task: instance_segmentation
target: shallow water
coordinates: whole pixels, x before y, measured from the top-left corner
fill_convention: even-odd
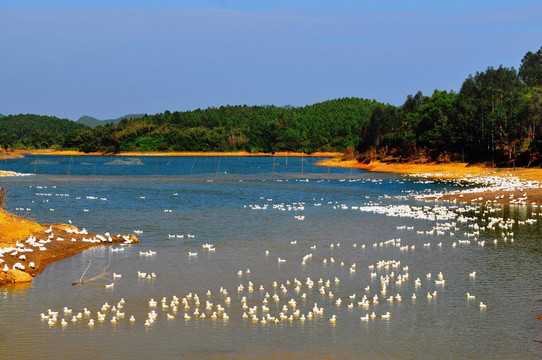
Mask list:
[[[540,291],[542,283],[540,228],[538,222],[519,224],[526,219],[539,219],[539,208],[500,206],[490,213],[487,206],[416,201],[411,194],[460,186],[448,183],[419,181],[395,175],[369,173],[357,170],[313,167],[314,158],[140,158],[144,165],[103,165],[116,159],[111,157],[29,157],[6,161],[1,168],[37,175],[0,180],[8,189],[7,210],[40,222],[69,222],[95,233],[131,233],[141,229],[140,243],[114,253],[111,247],[99,247],[51,264],[27,287],[0,289],[0,358],[170,357],[179,358],[273,358],[458,359],[539,359],[541,335],[536,317],[542,310]],[[269,298],[269,314],[276,317],[293,297],[301,314],[308,315],[316,302],[325,314],[303,322],[299,318],[266,325],[242,317],[241,298],[246,295],[248,306],[261,306],[265,293],[280,295],[278,303]],[[198,293],[202,312],[206,301],[223,306],[230,320],[194,317],[194,303],[187,312],[181,304],[177,313],[161,307],[160,300],[166,296],[168,306],[174,294],[181,298],[190,293]],[[105,321],[90,328],[87,324],[105,302],[114,305],[123,297],[125,318],[112,325],[110,310]],[[108,272],[122,274],[111,290],[103,286],[111,281],[99,280],[83,286],[72,286],[90,262],[89,276],[98,274],[109,264]],[[487,225],[489,216],[517,220],[512,228],[481,231],[471,238],[473,224]],[[425,214],[441,213],[440,220],[391,215],[392,211],[408,205]],[[67,326],[49,326],[39,315],[51,308],[69,321]],[[66,306],[76,313],[87,307],[93,314],[73,324],[61,310]],[[307,277],[331,281],[323,296],[317,282],[310,291],[305,284]],[[145,327],[151,297],[158,302],[156,322]],[[368,270],[380,260],[400,260],[398,268]],[[378,293],[380,302],[365,309],[357,305],[364,293],[371,298]],[[381,295],[380,277],[392,274],[386,295]],[[454,228],[439,235],[433,227],[454,223]],[[137,271],[157,274],[152,280],[138,278]],[[303,282],[299,293],[289,284],[296,278]],[[398,274],[410,274],[404,284],[395,284]],[[377,318],[366,322],[359,318],[374,311]],[[227,289],[232,304],[226,304],[220,287]],[[439,271],[445,276],[445,285],[435,284]],[[387,302],[387,297],[401,294],[402,301]],[[205,243],[214,244],[215,253],[201,247]],[[466,301],[465,292],[476,294],[476,300]],[[437,297],[427,300],[426,293],[437,291]],[[302,266],[302,258],[311,252],[313,256]],[[149,250],[157,251],[155,256],[140,256]],[[396,246],[398,237],[409,250]],[[388,311],[392,314],[389,320],[379,318]],[[254,283],[254,292],[248,292],[249,280]],[[480,300],[487,304],[487,309],[479,309]],[[419,277],[422,285],[415,287],[414,280]],[[334,314],[338,320],[334,325],[329,320]],[[182,319],[185,312],[191,315],[191,320]],[[504,242],[502,234],[513,232]],[[473,218],[461,223],[460,216]],[[469,238],[471,244],[457,244]],[[132,314],[136,323],[127,321]],[[287,316],[295,311],[289,306]]]

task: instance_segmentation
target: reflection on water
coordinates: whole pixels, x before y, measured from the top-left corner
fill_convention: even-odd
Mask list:
[[[538,358],[540,336],[536,316],[540,311],[541,244],[538,208],[507,206],[493,208],[463,204],[420,202],[409,194],[455,186],[441,183],[426,183],[393,175],[314,167],[306,162],[301,173],[299,159],[288,158],[288,172],[284,160],[265,158],[144,158],[142,166],[101,166],[115,158],[58,158],[59,165],[37,165],[37,176],[1,180],[10,190],[6,209],[42,222],[68,222],[95,232],[131,233],[141,229],[140,243],[115,252],[109,247],[95,248],[49,265],[33,282],[30,288],[0,290],[0,357],[72,358],[107,357],[242,358],[356,358],[375,359]],[[102,271],[108,263],[110,272],[122,275],[109,290],[104,279],[81,286],[72,286],[91,261],[88,278]],[[125,301],[115,324],[110,321],[117,313],[108,309],[103,323],[96,320],[105,301],[115,307],[122,297]],[[60,312],[58,323],[51,326],[39,317],[49,309]],[[34,173],[32,166],[24,159],[5,170]],[[88,307],[92,315],[71,323],[72,316]],[[242,318],[256,305],[258,321]],[[144,325],[153,309],[157,315],[151,326]],[[324,311],[308,319],[315,304]],[[138,273],[156,273],[156,277],[138,277]],[[359,320],[374,311],[376,319]],[[476,300],[466,300],[466,292],[476,295]],[[275,323],[269,317],[279,319],[281,311],[286,318]],[[63,314],[63,307],[72,309],[73,315]],[[67,318],[68,326],[60,326],[60,318]],[[148,307],[151,298],[157,302],[156,308]],[[335,325],[329,322],[332,315],[338,316]],[[487,309],[479,309],[480,300],[487,304]],[[230,316],[212,318],[213,312]],[[97,321],[93,327],[88,326],[90,317]],[[186,305],[180,301],[191,292]],[[53,171],[45,171],[46,166],[58,167]],[[195,304],[194,294],[198,294],[200,305]],[[441,272],[445,283],[437,283]],[[390,311],[391,319],[380,317]],[[266,325],[260,322],[267,312]],[[151,249],[156,255],[144,256]],[[207,312],[206,301],[213,304]],[[365,295],[370,306],[363,305]],[[315,284],[310,288],[307,277]]]

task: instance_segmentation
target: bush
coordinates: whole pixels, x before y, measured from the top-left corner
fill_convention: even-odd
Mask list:
[[[0,208],[2,208],[4,206],[6,198],[6,192],[5,188],[0,188]]]

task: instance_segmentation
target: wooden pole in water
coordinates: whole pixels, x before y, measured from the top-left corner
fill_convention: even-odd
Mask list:
[[[218,175],[221,159],[221,157],[219,157],[219,161],[217,167],[216,173],[215,176],[215,180],[216,180]]]
[[[71,167],[73,156],[70,156],[70,159],[68,171],[68,177],[70,176],[71,168]]]

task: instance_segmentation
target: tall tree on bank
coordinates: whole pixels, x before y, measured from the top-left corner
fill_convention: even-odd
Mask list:
[[[518,73],[520,77],[530,88],[526,98],[527,103],[525,115],[527,119],[527,135],[530,142],[529,147],[532,153],[531,158],[542,152],[542,131],[541,127],[542,123],[542,47],[536,52],[527,52],[523,58]]]
[[[538,51],[534,53],[530,51],[526,53],[521,62],[521,65],[519,69],[519,76],[521,80],[531,87],[542,87],[542,46]]]
[[[468,129],[476,134],[474,147],[470,149],[471,154],[479,152],[493,161],[495,160],[496,151],[507,153],[510,162],[518,149],[518,144],[525,131],[524,107],[525,103],[525,89],[514,68],[506,68],[500,65],[497,69],[490,67],[484,72],[477,72],[474,77],[470,76],[463,84],[460,93],[460,122],[468,121],[473,125],[466,125]]]

